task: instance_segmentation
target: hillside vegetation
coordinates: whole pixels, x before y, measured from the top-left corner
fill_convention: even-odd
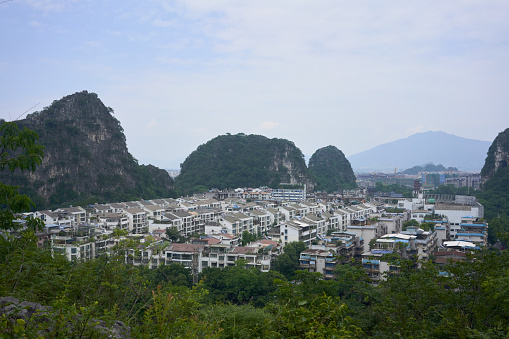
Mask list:
[[[39,137],[39,143],[45,147],[42,164],[32,173],[28,174],[18,170],[13,173],[5,173],[3,181],[8,184],[20,185],[22,193],[28,194],[36,203],[38,209],[68,204],[80,204],[100,202],[169,197],[176,195],[173,190],[174,182],[167,172],[154,166],[139,165],[137,161],[128,151],[125,136],[119,121],[113,115],[113,110],[105,106],[95,93],[84,91],[57,100],[40,112],[36,112],[16,122],[20,128],[25,127],[36,132]]]
[[[417,175],[419,172],[436,172],[453,171],[457,171],[459,170],[455,167],[451,167],[445,168],[442,164],[434,165],[433,163],[429,163],[421,166],[414,166],[401,172],[399,173],[401,174]]]
[[[480,202],[484,205],[485,211],[485,216],[489,221],[490,232],[489,233],[489,239],[492,244],[497,238],[502,239],[504,242],[509,243],[509,128],[500,132],[493,142],[489,149],[484,166],[481,171],[482,183],[482,192],[477,194]]]
[[[345,189],[352,189],[356,187],[356,178],[349,161],[346,158],[342,151],[334,146],[328,146],[319,149],[312,155],[309,161],[309,169],[317,181],[316,190],[331,192],[338,191]]]
[[[305,185],[312,190],[314,186],[314,181],[306,166],[302,152],[291,141],[276,138],[270,139],[260,135],[246,135],[241,133],[236,135],[221,135],[200,146],[188,156],[181,166],[181,173],[176,179],[176,185],[181,194],[187,194],[198,191],[213,188],[223,189],[228,188],[266,186],[276,188],[281,184],[301,186]]]

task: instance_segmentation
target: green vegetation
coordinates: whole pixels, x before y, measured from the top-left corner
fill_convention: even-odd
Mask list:
[[[438,172],[453,171],[457,172],[459,170],[455,167],[450,167],[446,168],[441,164],[435,165],[431,163],[420,166],[415,166],[411,168],[405,170],[399,173],[404,174],[415,175],[419,173],[420,172]]]
[[[406,231],[407,227],[412,226],[419,226],[419,222],[417,221],[418,220],[412,219],[411,220],[404,222],[402,226],[402,230],[405,231]]]
[[[381,192],[390,193],[390,192],[399,193],[403,195],[403,197],[408,198],[412,197],[413,192],[413,188],[406,186],[396,184],[386,185],[381,182],[376,182],[375,185],[375,189],[377,192]]]
[[[241,133],[236,135],[225,135],[219,136],[198,147],[195,151],[190,154],[181,166],[181,173],[176,179],[176,185],[180,193],[184,195],[212,188],[223,189],[227,188],[268,186],[275,188],[282,183],[290,183],[292,178],[301,180],[300,184],[308,184],[313,183],[305,163],[303,154],[292,142],[284,139],[269,139],[260,135],[246,135]],[[292,164],[291,172],[284,164],[288,162]]]
[[[16,124],[12,122],[6,122],[2,120],[0,123],[0,173],[2,173],[2,181],[5,177],[6,171],[13,172],[17,170],[21,172],[30,171],[34,171],[37,166],[41,164],[44,152],[44,147],[37,144],[38,134],[26,128],[20,130]],[[19,193],[19,187],[14,185],[10,185],[0,181],[0,241],[4,242],[9,239],[2,231],[17,230],[20,226],[13,222],[15,213],[27,212],[36,206],[28,196]],[[39,219],[30,219],[26,222],[28,227],[34,229],[38,226],[42,228],[42,224]],[[8,247],[11,243],[8,242],[2,245]],[[21,236],[19,240],[23,240],[25,236]]]
[[[284,276],[289,280],[293,280],[297,271],[299,267],[299,263],[300,253],[307,248],[304,242],[295,242],[287,244],[284,248],[284,252],[277,257],[272,266],[274,270],[280,273]]]
[[[493,142],[488,151],[485,163],[481,171],[481,176],[486,179],[490,178],[494,175],[496,165],[495,164],[495,154],[499,148],[503,152],[507,155],[509,152],[509,128],[508,128],[502,132],[500,132]],[[508,167],[507,161],[503,167]]]
[[[132,336],[141,338],[182,337],[242,338],[279,337],[295,338],[310,337],[437,337],[445,338],[470,337],[504,337],[509,327],[509,310],[507,306],[509,257],[507,250],[499,253],[491,251],[480,252],[463,263],[448,264],[440,268],[425,262],[419,270],[413,262],[401,262],[400,275],[391,275],[377,287],[370,285],[364,270],[354,264],[339,265],[335,271],[336,279],[324,281],[319,274],[302,271],[295,272],[292,281],[275,271],[264,273],[253,268],[245,269],[241,265],[222,269],[210,268],[203,271],[199,285],[191,286],[190,271],[182,266],[174,264],[153,270],[123,264],[123,257],[103,257],[87,262],[69,262],[59,255],[52,255],[48,249],[36,248],[34,243],[26,242],[23,246],[2,247],[0,266],[0,296],[10,296],[51,306],[55,312],[47,316],[54,325],[52,335],[59,338],[66,331],[83,331],[101,337],[85,319],[98,319],[110,324],[119,319],[131,327]],[[18,333],[34,334],[42,325],[36,321],[17,326]],[[4,334],[14,330],[13,324],[3,317],[0,321],[0,331]]]
[[[327,146],[316,151],[311,157],[309,161],[309,170],[315,177],[317,184],[315,189],[317,190],[329,192],[340,191],[344,189],[352,189],[356,188],[356,178],[349,162],[341,151],[334,146]]]
[[[96,94],[84,91],[62,98],[40,112],[36,112],[15,123],[21,128],[27,128],[39,134],[39,144],[45,147],[45,161],[29,176],[19,170],[5,176],[3,180],[7,184],[20,186],[20,192],[33,198],[39,209],[50,208],[72,205],[82,205],[97,203],[166,197],[176,197],[173,190],[174,182],[166,171],[152,166],[139,165],[128,151],[124,134],[119,121],[111,114],[111,110],[103,104]]]
[[[500,239],[504,243],[506,248],[509,241],[509,165],[507,161],[509,158],[509,128],[498,134],[489,149],[485,164],[481,172],[484,183],[481,192],[474,192],[479,201],[484,207],[485,218],[489,224],[488,241],[492,244]],[[496,151],[502,159],[499,164],[499,168],[495,171],[495,155]]]

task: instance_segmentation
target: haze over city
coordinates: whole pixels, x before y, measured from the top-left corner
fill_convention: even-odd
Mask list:
[[[419,132],[438,130],[468,138],[491,141],[509,125],[507,88],[509,84],[508,45],[509,3],[502,1],[412,1],[354,1],[276,1],[239,2],[231,1],[153,1],[131,2],[48,0],[0,1],[1,54],[0,59],[0,118],[12,121],[26,111],[40,110],[66,95],[83,90],[97,93],[104,104],[113,108],[125,131],[130,152],[142,163],[150,163],[163,168],[176,168],[196,147],[223,133],[252,133],[291,140],[308,156],[321,147],[334,144],[348,156]]]

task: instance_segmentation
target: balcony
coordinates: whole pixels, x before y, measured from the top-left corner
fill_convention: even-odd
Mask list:
[[[299,267],[302,268],[316,268],[316,263],[315,261],[311,261],[301,260],[300,263]]]

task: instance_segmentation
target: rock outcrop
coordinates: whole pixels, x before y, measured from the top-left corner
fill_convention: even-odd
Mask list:
[[[136,159],[128,152],[125,136],[119,121],[113,115],[113,110],[103,104],[96,94],[83,91],[62,98],[40,112],[36,112],[17,122],[20,127],[26,127],[38,133],[39,143],[45,146],[43,163],[33,172],[23,173],[18,171],[4,179],[3,183],[20,185],[23,193],[27,194],[35,200],[38,208],[84,202],[88,199],[92,202],[129,200],[144,198],[169,197],[173,195],[172,191],[174,184],[173,180],[166,171],[152,166],[139,165]]]
[[[20,303],[17,298],[11,297],[0,297],[0,315],[6,318],[7,322],[2,330],[7,331],[15,325],[22,326],[22,330],[18,329],[18,334],[34,334],[45,337],[53,337],[56,328],[55,323],[55,319],[62,319],[61,314],[56,315],[51,307],[43,306],[38,303],[24,301]],[[105,321],[93,319],[88,319],[84,324],[80,324],[90,337],[99,338],[131,338],[131,328],[120,321],[114,321],[109,326]],[[76,326],[76,321],[72,321],[68,318],[67,322],[60,331],[67,331],[71,335]],[[77,318],[81,318],[78,314]]]
[[[485,163],[481,171],[482,183],[484,184],[490,179],[502,168],[507,168],[509,163],[509,128],[504,131],[499,133],[489,148],[486,159]]]

